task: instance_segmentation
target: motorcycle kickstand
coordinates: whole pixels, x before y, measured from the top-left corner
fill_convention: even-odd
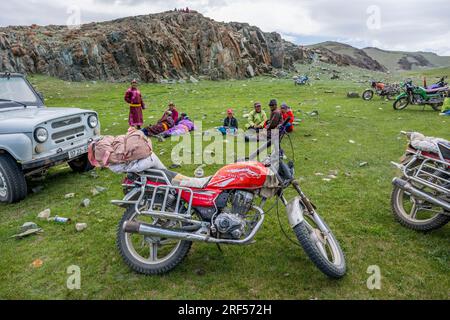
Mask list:
[[[217,247],[221,254],[223,254],[223,251],[219,243],[215,244],[217,245]]]

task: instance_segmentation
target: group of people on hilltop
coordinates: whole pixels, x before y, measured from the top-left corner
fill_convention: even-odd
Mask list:
[[[185,8],[179,9],[175,8],[174,11],[176,12],[189,13],[192,11],[187,7]]]
[[[287,132],[292,132],[294,128],[294,122],[295,118],[292,110],[286,103],[282,103],[281,108],[278,108],[278,103],[276,99],[272,99],[269,103],[270,111],[270,116],[268,119],[266,112],[262,109],[262,105],[259,101],[254,104],[254,109],[248,115],[248,121],[245,127],[249,133],[258,135],[260,131],[265,130],[269,132],[274,129],[285,123],[285,128]],[[234,117],[234,113],[232,109],[228,109],[227,112],[227,116],[224,120],[223,126],[217,129],[223,134],[233,134],[237,132],[238,128],[238,120]]]
[[[196,129],[193,122],[186,113],[179,113],[174,102],[170,102],[167,109],[157,123],[143,128],[144,124],[143,111],[146,107],[138,86],[137,80],[132,80],[130,88],[126,91],[124,99],[129,105],[130,109],[129,118],[129,125],[143,132],[147,136],[151,137],[166,138],[172,136],[184,135]],[[270,136],[271,130],[279,128],[283,124],[286,132],[292,132],[294,128],[294,122],[295,118],[292,109],[284,102],[279,109],[277,99],[273,99],[269,101],[270,115],[268,118],[266,112],[262,109],[262,105],[259,101],[254,104],[254,109],[248,115],[248,120],[245,126],[248,135],[254,135],[259,136],[260,131],[265,131]],[[223,125],[217,129],[224,135],[229,134],[236,134],[239,128],[238,121],[235,117],[233,109],[227,109],[227,117],[223,120]]]

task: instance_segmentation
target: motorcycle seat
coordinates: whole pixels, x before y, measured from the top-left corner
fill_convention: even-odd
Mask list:
[[[151,174],[154,179],[159,181],[163,181],[164,177],[163,172],[167,178],[172,185],[175,186],[189,188],[204,189],[208,184],[212,178],[212,176],[203,178],[188,177],[173,171],[172,171],[166,169],[162,170],[151,170],[144,173]]]
[[[426,93],[428,94],[432,94],[444,91],[447,91],[448,89],[449,88],[439,87],[441,88],[430,89],[426,89]]]
[[[187,177],[180,174],[179,174],[172,180],[172,184],[176,186],[188,188],[203,189],[208,185],[212,178],[212,176],[208,177],[201,178]]]

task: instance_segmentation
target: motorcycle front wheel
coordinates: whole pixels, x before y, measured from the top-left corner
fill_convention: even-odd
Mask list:
[[[399,99],[398,99],[394,102],[393,107],[396,110],[402,110],[406,108],[409,104],[409,99],[407,97],[403,97]]]
[[[374,95],[374,92],[371,90],[368,90],[364,91],[364,92],[362,96],[365,101],[368,101],[372,99]]]
[[[299,242],[306,253],[319,270],[329,277],[336,279],[342,278],[346,272],[346,264],[344,254],[338,242],[330,229],[316,212],[313,217],[306,215],[304,220],[296,226],[293,229]],[[326,229],[322,230],[314,220],[319,220],[321,225]]]

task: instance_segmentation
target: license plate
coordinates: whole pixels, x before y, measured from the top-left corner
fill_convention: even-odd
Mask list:
[[[68,151],[69,159],[72,159],[79,156],[84,154],[87,153],[88,149],[88,147],[86,146],[75,149]]]

